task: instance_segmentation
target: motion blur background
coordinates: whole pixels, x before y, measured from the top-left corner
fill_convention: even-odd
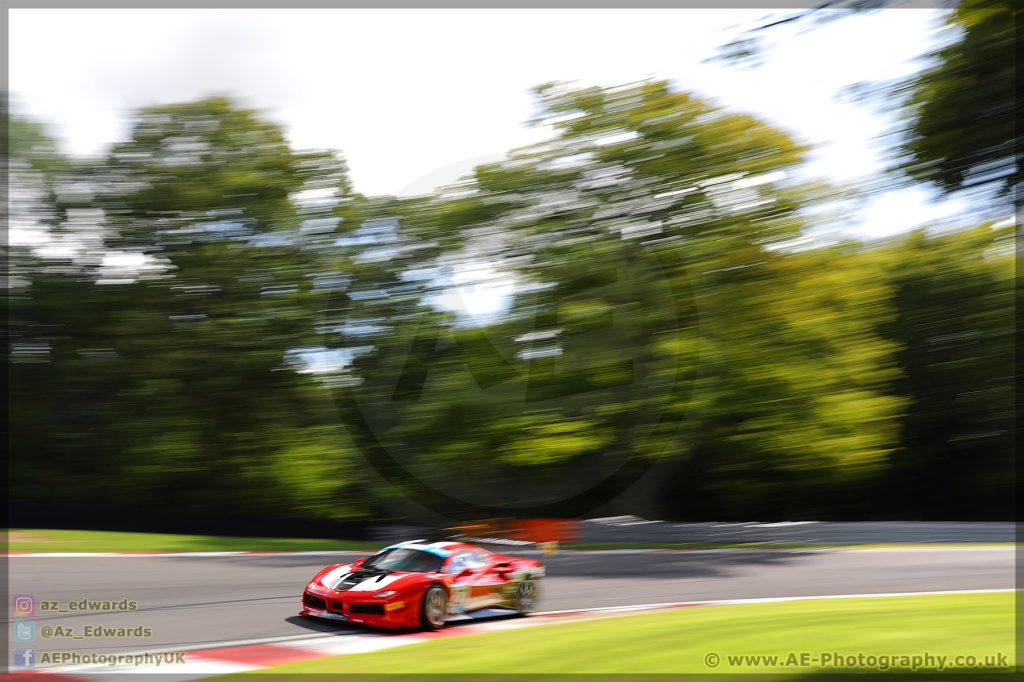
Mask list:
[[[18,502],[140,510],[432,524],[492,517],[632,514],[678,520],[1011,520],[1014,500],[1014,192],[1020,182],[1014,123],[1015,17],[1011,5],[967,0],[951,10],[891,8],[869,11],[637,10],[11,11],[8,128],[10,495]]]

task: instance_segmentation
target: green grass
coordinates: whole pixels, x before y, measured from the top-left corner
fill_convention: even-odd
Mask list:
[[[790,653],[818,658],[823,653],[873,656],[943,656],[972,655],[983,661],[986,656],[1005,655],[1010,666],[1014,664],[1014,592],[903,597],[861,598],[691,608],[441,639],[380,652],[329,658],[254,671],[242,675],[314,673],[399,673],[411,675],[513,673],[517,674],[608,673],[773,673],[784,678],[814,674],[879,672],[875,669],[791,665],[770,667],[730,664],[729,656],[777,655],[786,663]],[[712,669],[705,663],[706,655],[717,654],[721,663]]]
[[[253,538],[94,531],[27,529],[13,529],[8,531],[8,552],[188,552],[211,551],[316,551],[341,550],[376,551],[380,547],[368,542],[321,539]]]
[[[776,543],[769,542],[723,543],[682,542],[676,543],[640,542],[642,543],[567,543],[559,545],[559,549],[592,551],[599,550],[671,549],[682,550],[713,549],[816,549],[827,548],[850,549],[906,548],[997,547],[1015,547],[1014,542],[945,543],[896,543],[850,544]]]

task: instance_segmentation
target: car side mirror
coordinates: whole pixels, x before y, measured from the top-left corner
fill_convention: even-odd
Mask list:
[[[474,575],[475,572],[473,568],[466,567],[459,575],[459,577],[464,577]]]
[[[353,568],[358,568],[362,566],[365,560],[365,558],[360,557],[362,558],[357,558],[352,564]]]

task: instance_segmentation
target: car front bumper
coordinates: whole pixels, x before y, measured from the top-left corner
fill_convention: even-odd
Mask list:
[[[299,615],[321,618],[334,621],[366,625],[384,628],[394,628],[415,627],[419,625],[419,608],[407,599],[383,600],[340,600],[335,596],[312,594],[326,604],[329,608],[319,608],[308,603],[304,597]],[[379,606],[383,613],[352,613],[352,606]]]

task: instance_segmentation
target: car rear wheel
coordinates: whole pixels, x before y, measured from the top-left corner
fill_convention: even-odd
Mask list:
[[[528,577],[522,580],[519,585],[516,592],[516,607],[520,614],[527,615],[535,611],[537,601],[539,594],[539,580]]]
[[[421,611],[421,624],[424,629],[431,630],[437,630],[444,627],[447,614],[448,596],[443,586],[436,584],[430,586],[424,594]]]

